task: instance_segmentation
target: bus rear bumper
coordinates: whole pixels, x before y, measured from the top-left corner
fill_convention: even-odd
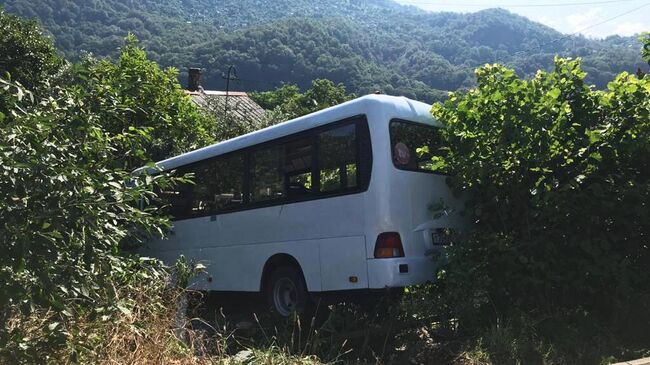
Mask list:
[[[403,287],[411,285],[416,285],[434,281],[436,277],[436,265],[432,258],[428,257],[420,258],[402,258],[380,259],[368,259],[368,281],[370,289],[377,289],[395,287]]]

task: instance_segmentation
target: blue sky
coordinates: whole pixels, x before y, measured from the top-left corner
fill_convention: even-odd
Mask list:
[[[565,34],[569,34],[578,32],[592,38],[600,38],[615,34],[627,36],[644,31],[650,31],[650,0],[534,0],[530,1],[516,0],[396,0],[398,3],[417,6],[426,10],[433,11],[472,12],[495,7],[503,8],[554,28]]]

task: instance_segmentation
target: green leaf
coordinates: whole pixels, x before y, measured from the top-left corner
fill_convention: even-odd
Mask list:
[[[558,99],[561,94],[561,90],[558,88],[552,88],[548,93],[549,96],[553,99]]]
[[[132,315],[132,311],[128,308],[122,303],[118,303],[116,306],[119,310],[119,311],[125,315],[130,316]]]

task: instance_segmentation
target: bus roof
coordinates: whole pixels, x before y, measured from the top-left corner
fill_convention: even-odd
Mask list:
[[[380,107],[392,118],[400,118],[431,125],[441,126],[442,125],[431,116],[431,105],[403,97],[373,94],[365,96],[322,110],[256,131],[228,140],[220,142],[161,161],[156,164],[161,170],[170,170],[212,157],[224,154],[296,133],[333,122],[358,115],[365,114],[370,110]],[[134,171],[135,175],[146,170],[153,173],[153,169],[143,167]]]

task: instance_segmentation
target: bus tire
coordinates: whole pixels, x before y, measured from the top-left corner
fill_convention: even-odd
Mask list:
[[[272,312],[282,317],[288,317],[295,313],[302,317],[312,315],[314,304],[308,292],[304,278],[300,270],[294,266],[282,266],[275,269],[269,277],[266,287],[266,298]]]

